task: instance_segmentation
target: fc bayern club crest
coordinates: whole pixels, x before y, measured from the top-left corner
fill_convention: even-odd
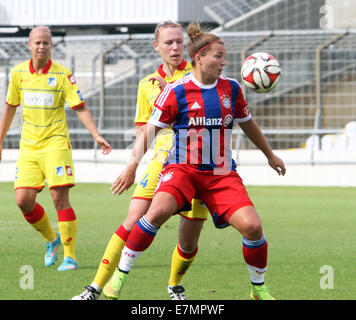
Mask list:
[[[231,107],[231,99],[229,95],[226,94],[221,97],[222,103],[223,106],[228,109],[229,108]]]

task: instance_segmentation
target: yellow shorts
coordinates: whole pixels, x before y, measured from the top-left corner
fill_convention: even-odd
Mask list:
[[[154,195],[159,179],[159,175],[162,170],[162,163],[155,158],[149,163],[149,164],[146,170],[143,174],[136,187],[133,194],[132,199],[142,199],[151,201]],[[192,205],[192,210],[188,211],[180,212],[179,214],[184,217],[188,219],[197,220],[206,220],[209,215],[209,212],[206,206],[199,200],[193,198]]]
[[[30,150],[20,150],[20,152],[16,167],[16,174],[14,183],[15,189],[22,188],[28,188],[43,189],[46,180],[49,187],[50,188],[62,186],[72,186],[75,184],[74,169],[72,158],[72,149],[62,150],[54,150],[46,151],[42,150],[38,151]]]

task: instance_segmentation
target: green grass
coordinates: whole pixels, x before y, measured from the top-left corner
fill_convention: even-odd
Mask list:
[[[248,187],[249,193],[262,219],[265,234],[269,244],[268,269],[266,276],[266,283],[276,298],[290,300],[331,299],[346,300],[355,298],[354,291],[356,284],[356,269],[354,265],[356,254],[356,188],[276,187]],[[112,196],[108,184],[78,184],[71,191],[71,203],[76,212],[79,226],[77,245],[78,271],[60,273],[56,269],[62,261],[63,247],[59,252],[59,260],[54,267],[45,268],[43,264],[45,245],[39,234],[32,229],[25,221],[16,205],[12,183],[0,183],[0,300],[16,299],[68,299],[81,292],[84,286],[90,284],[93,279],[107,243],[113,233],[125,218],[132,189],[123,196]],[[193,265],[185,277],[183,282],[189,299],[222,300],[248,300],[250,285],[246,266],[241,253],[241,235],[231,228],[220,230],[214,228],[210,217],[202,231],[199,246],[199,252]],[[152,245],[140,258],[131,272],[122,294],[122,300],[168,299],[166,287],[169,274],[171,254],[177,240],[177,228],[179,217],[174,215],[161,229]],[[47,188],[38,195],[38,202],[46,208],[53,225],[57,231],[57,217]],[[332,267],[334,275],[333,289],[321,289],[320,282],[324,274],[320,274],[320,268],[325,265]],[[22,289],[20,283],[28,273],[20,273],[23,265],[32,267],[34,279],[34,289]]]

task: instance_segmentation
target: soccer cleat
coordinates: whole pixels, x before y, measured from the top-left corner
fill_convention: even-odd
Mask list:
[[[105,297],[109,299],[115,300],[119,300],[121,290],[124,283],[128,276],[128,274],[120,271],[117,269],[114,273],[111,279],[104,287],[103,292]]]
[[[44,260],[45,266],[48,267],[53,265],[57,259],[57,254],[58,248],[61,244],[60,234],[57,231],[57,238],[55,241],[46,243],[46,252]]]
[[[99,300],[99,299],[101,292],[98,292],[96,289],[89,285],[89,286],[84,287],[87,289],[78,295],[73,297],[71,300]]]
[[[187,300],[187,299],[184,293],[185,291],[184,287],[182,285],[178,285],[176,286],[168,286],[168,292],[170,296],[171,300]]]
[[[271,295],[268,291],[267,287],[263,284],[264,285],[252,285],[252,287],[250,295],[251,300],[275,300],[275,298],[271,296]]]
[[[65,257],[62,264],[59,266],[57,270],[60,271],[76,270],[78,268],[78,264],[77,263],[73,258],[69,257]]]

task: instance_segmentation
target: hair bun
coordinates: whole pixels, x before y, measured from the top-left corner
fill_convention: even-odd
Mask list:
[[[201,31],[200,23],[198,22],[194,23],[192,23],[188,25],[187,29],[187,33],[190,39],[193,40],[198,37],[198,36],[202,34],[202,29]]]

